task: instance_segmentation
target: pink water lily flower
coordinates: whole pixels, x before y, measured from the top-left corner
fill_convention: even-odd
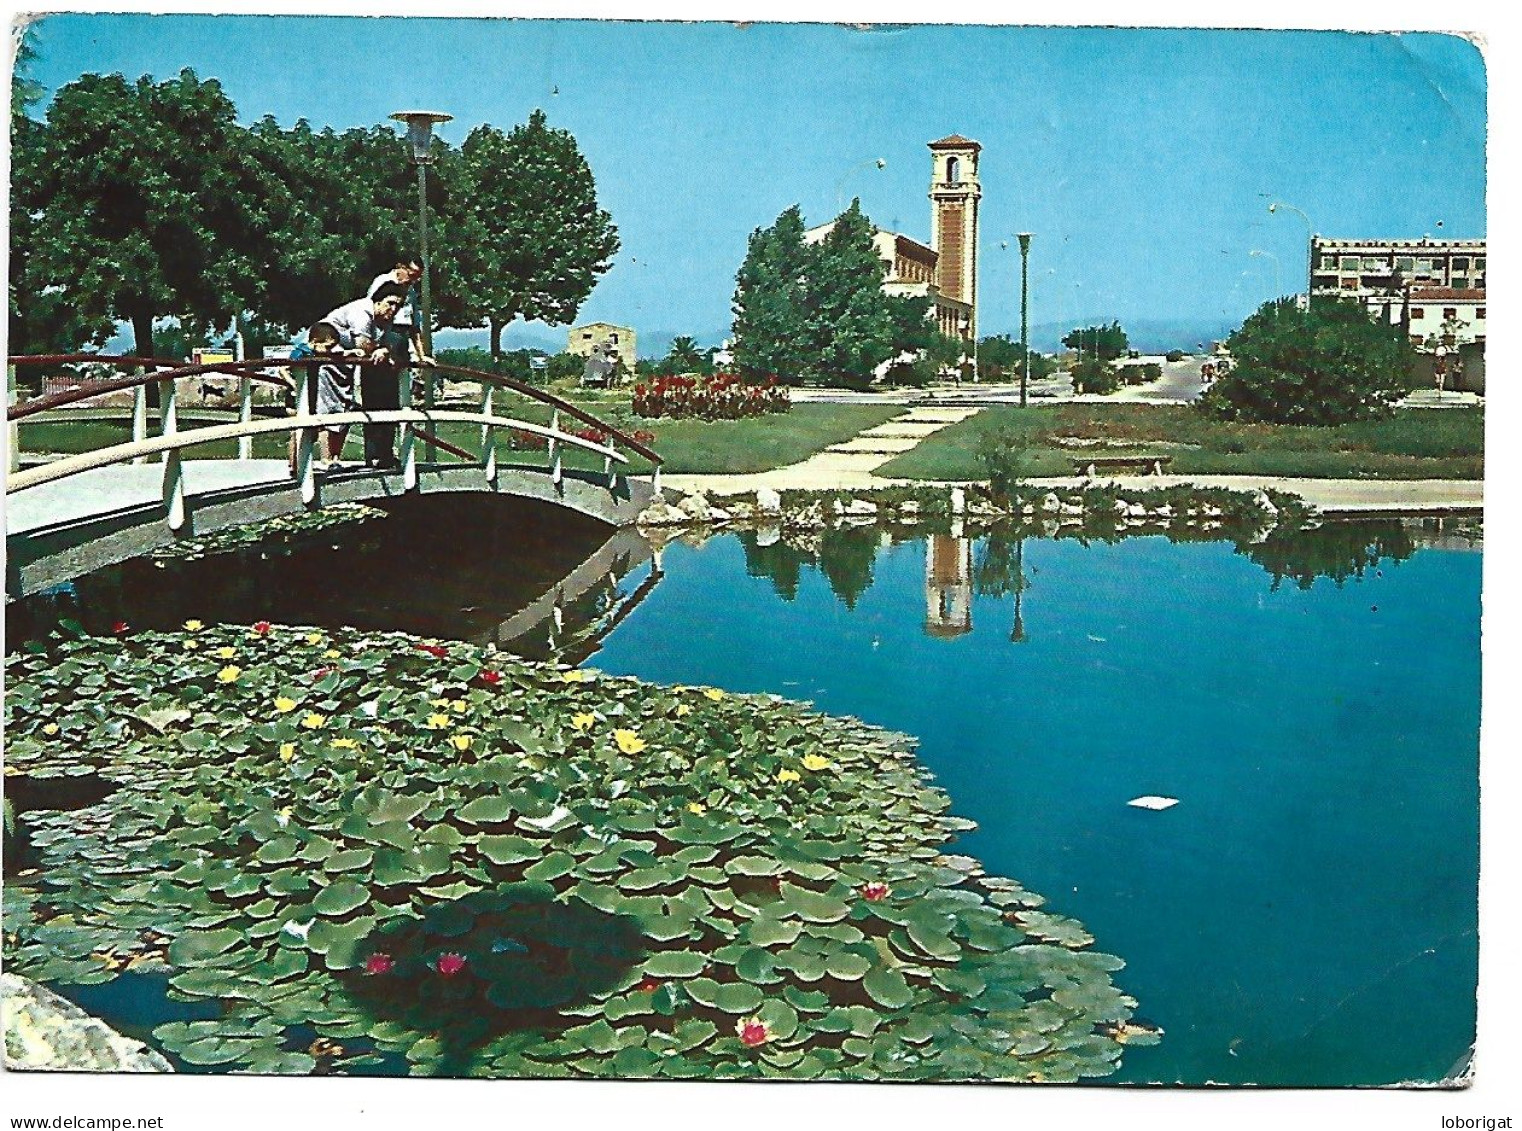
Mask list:
[[[442,976],[451,977],[462,971],[466,964],[466,957],[457,953],[450,952],[439,955],[436,965],[437,973]]]
[[[736,1021],[736,1032],[742,1044],[748,1047],[758,1047],[771,1039],[771,1033],[768,1024],[758,1016],[754,1016]]]
[[[869,902],[877,902],[885,899],[892,893],[887,884],[879,882],[871,882],[866,884],[860,889],[862,897]]]
[[[270,622],[266,620],[258,620],[252,626],[252,632],[258,635],[266,635],[270,633],[272,626]]]
[[[381,952],[377,952],[370,955],[366,960],[364,969],[367,975],[381,975],[391,972],[395,965],[394,959],[388,954]]]

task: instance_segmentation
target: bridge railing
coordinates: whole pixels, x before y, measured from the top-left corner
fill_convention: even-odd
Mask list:
[[[564,399],[520,381],[479,370],[443,365],[399,369],[351,361],[341,363],[398,373],[398,409],[319,414],[313,411],[316,368],[336,362],[330,358],[281,359],[277,358],[195,364],[155,358],[74,354],[9,357],[13,402],[15,367],[87,363],[142,370],[135,375],[81,382],[80,386],[9,405],[10,473],[5,481],[7,494],[117,463],[141,463],[158,454],[164,462],[163,494],[171,529],[182,529],[187,517],[181,453],[186,448],[215,441],[236,439],[239,459],[251,460],[254,436],[285,432],[297,434],[294,472],[304,504],[318,506],[315,449],[320,428],[357,424],[399,425],[400,472],[407,491],[418,489],[418,439],[469,461],[479,458],[437,437],[427,426],[443,421],[480,424],[482,451],[478,461],[490,483],[498,480],[498,435],[504,430],[542,437],[547,447],[550,477],[558,485],[563,479],[563,454],[566,447],[600,455],[610,488],[617,482],[616,466],[630,463],[620,446],[651,462],[652,485],[658,493],[662,458],[649,446]],[[30,417],[125,389],[134,390],[131,440],[20,470],[19,422]],[[211,374],[239,377],[239,418],[236,423],[181,429],[176,382]],[[449,374],[481,384],[483,392],[478,412],[432,408],[434,381]],[[252,389],[254,381],[296,390],[296,415],[254,419]],[[501,388],[547,405],[551,411],[549,426],[496,414],[494,393]],[[148,436],[148,386],[159,388],[159,436]],[[412,373],[424,373],[428,408],[411,407]],[[602,441],[562,429],[562,416],[587,424]],[[262,372],[268,369],[288,370],[295,380]]]

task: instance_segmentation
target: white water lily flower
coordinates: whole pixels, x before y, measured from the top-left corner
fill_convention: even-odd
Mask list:
[[[547,831],[553,826],[572,815],[569,809],[562,806],[557,806],[547,816],[536,818],[519,817],[518,823],[543,831]]]
[[[378,700],[373,700],[360,705],[360,711],[367,716],[371,718],[378,718],[379,705]]]
[[[307,941],[309,931],[316,922],[315,918],[303,922],[289,921],[282,926],[282,932],[290,935],[304,942]]]

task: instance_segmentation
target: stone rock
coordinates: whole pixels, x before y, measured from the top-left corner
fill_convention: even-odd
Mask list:
[[[751,504],[740,501],[727,501],[723,509],[727,512],[734,521],[746,521],[756,517],[756,508]]]
[[[126,1038],[64,998],[42,986],[12,973],[0,975],[0,996],[3,1000],[5,1067],[11,1070],[136,1073],[170,1072],[174,1070],[165,1058],[139,1041]]]
[[[682,525],[691,521],[691,516],[684,511],[665,503],[654,503],[641,512],[636,521],[637,525],[652,527]]]
[[[915,516],[919,514],[921,510],[921,506],[919,502],[912,500],[908,500],[899,505],[899,511],[902,515],[909,516]]]
[[[1155,517],[1163,519],[1171,519],[1174,515],[1173,507],[1167,504],[1162,504],[1153,509],[1152,513]]]
[[[774,524],[766,524],[757,527],[755,533],[756,546],[767,547],[777,544],[781,537],[781,530],[779,526]]]
[[[780,492],[770,488],[761,487],[756,489],[756,501],[755,508],[757,513],[768,514],[780,514],[782,507]]]
[[[1074,503],[1061,503],[1058,509],[1058,513],[1064,518],[1081,518],[1085,512],[1082,505]]]
[[[1264,512],[1265,516],[1276,520],[1279,514],[1279,509],[1265,492],[1260,490],[1253,493],[1253,501],[1257,508]]]
[[[713,523],[718,524],[728,523],[734,520],[734,516],[730,511],[719,507],[712,507],[708,513],[708,520]]]
[[[1133,519],[1145,519],[1148,514],[1147,508],[1140,504],[1134,503],[1124,504],[1126,517]]]
[[[1057,512],[1062,505],[1062,500],[1057,496],[1055,492],[1048,492],[1041,501],[1040,508],[1043,512]]]
[[[803,529],[818,529],[826,526],[826,520],[821,507],[818,503],[811,503],[806,506],[785,516],[784,525],[791,527]]]
[[[1114,515],[1118,518],[1125,518],[1129,516],[1131,511],[1130,505],[1125,502],[1125,500],[1118,498],[1112,501],[1111,509]]]
[[[709,501],[705,493],[700,491],[683,498],[675,507],[695,521],[702,522],[708,521],[711,509]]]
[[[844,507],[842,513],[853,517],[874,516],[879,512],[877,505],[869,501],[852,498]]]

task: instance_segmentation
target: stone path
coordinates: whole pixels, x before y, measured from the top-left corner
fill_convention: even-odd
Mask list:
[[[739,493],[763,487],[775,489],[865,489],[887,485],[889,481],[877,478],[872,472],[890,460],[911,449],[931,434],[975,415],[980,407],[918,406],[794,465],[758,473],[732,475],[664,475],[663,485],[683,493],[701,490],[722,494]]]

